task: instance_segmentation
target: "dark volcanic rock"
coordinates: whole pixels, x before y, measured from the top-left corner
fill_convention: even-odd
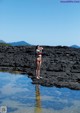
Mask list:
[[[50,87],[52,86],[63,87],[67,87],[73,89],[80,89],[80,49],[72,48],[64,46],[65,47],[59,46],[54,47],[48,46],[44,46],[43,55],[43,60],[41,68],[41,76],[44,78],[37,80],[36,77],[35,73],[36,67],[36,63],[35,48],[37,47],[33,46],[15,46],[17,47],[9,46],[0,46],[0,70],[3,71],[7,71],[11,72],[16,71],[20,71],[21,73],[28,74],[28,76],[34,81],[31,83],[36,84],[41,84],[41,85]]]

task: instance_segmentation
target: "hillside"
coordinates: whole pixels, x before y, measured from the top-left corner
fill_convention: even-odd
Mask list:
[[[76,48],[80,48],[80,46],[76,45],[73,45],[69,47]]]
[[[11,46],[29,46],[32,45],[24,41],[12,42],[8,43],[2,40],[0,40],[0,45],[6,46],[4,45]]]
[[[5,43],[1,43],[0,41],[0,46],[10,46],[12,45]]]
[[[28,45],[26,46],[32,45],[24,41],[18,41],[20,42],[15,42],[9,43],[7,44],[11,44],[13,46],[25,46]]]

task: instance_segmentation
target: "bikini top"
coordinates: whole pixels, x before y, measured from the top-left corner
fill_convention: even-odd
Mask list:
[[[39,55],[42,55],[42,50],[36,49],[36,53]]]

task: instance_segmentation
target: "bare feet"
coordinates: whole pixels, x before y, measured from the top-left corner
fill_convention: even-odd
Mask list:
[[[37,76],[36,78],[39,79],[41,78]]]
[[[43,78],[41,77],[37,77],[39,76],[35,77],[38,79]]]

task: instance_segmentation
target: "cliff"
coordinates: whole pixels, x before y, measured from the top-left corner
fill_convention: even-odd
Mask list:
[[[35,74],[36,66],[35,46],[14,46],[16,47],[10,46],[0,46],[0,70],[3,71],[7,71],[11,72],[16,71],[20,71],[21,73],[28,74],[28,75],[32,80],[33,82],[31,83],[36,84],[41,84],[41,85],[50,87],[52,86],[63,87],[67,87],[72,89],[76,89],[79,90],[80,88],[80,49],[67,47],[63,46],[64,47],[60,46],[53,47],[51,46],[43,46],[44,50],[43,51],[43,60],[41,68],[41,76],[44,78],[37,80]]]

